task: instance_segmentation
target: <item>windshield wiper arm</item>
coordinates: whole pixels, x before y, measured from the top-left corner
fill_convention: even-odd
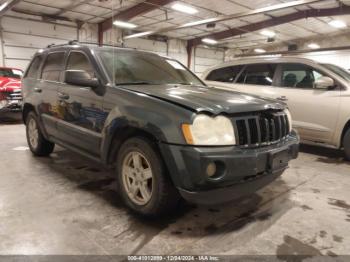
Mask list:
[[[154,84],[149,82],[143,81],[139,81],[137,82],[127,82],[121,83],[117,83],[115,84],[119,86],[122,85],[150,85]]]
[[[181,82],[177,83],[170,84],[172,85],[177,85],[192,86],[201,86],[203,85],[196,84],[185,82]]]
[[[193,84],[185,82],[179,82],[181,83],[176,83],[176,85],[183,85],[188,86]]]

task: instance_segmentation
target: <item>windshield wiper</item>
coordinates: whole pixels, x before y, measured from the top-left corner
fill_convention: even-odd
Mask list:
[[[116,83],[117,86],[126,85],[150,85],[154,84],[149,82],[143,81],[139,81],[135,82],[128,82],[120,83]]]
[[[191,86],[194,84],[185,82],[179,82],[181,83],[177,83],[174,85],[180,85]]]
[[[191,86],[194,84],[184,82],[180,82],[178,83],[167,83],[167,85],[176,85],[174,86],[178,85]]]

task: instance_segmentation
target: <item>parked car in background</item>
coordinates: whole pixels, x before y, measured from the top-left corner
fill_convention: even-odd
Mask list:
[[[2,67],[0,70],[0,114],[11,112],[20,112],[22,106],[21,83],[21,78],[23,75],[23,71],[19,69]]]
[[[47,156],[53,151],[55,143],[116,169],[118,190],[126,204],[135,211],[144,215],[154,215],[172,211],[181,196],[192,202],[210,204],[224,202],[250,194],[267,185],[282,174],[287,167],[290,160],[296,158],[298,153],[298,137],[292,129],[290,114],[283,103],[208,87],[184,66],[174,59],[131,49],[104,47],[89,47],[74,42],[73,44],[48,48],[35,55],[23,79],[23,93],[24,97],[23,118],[26,125],[28,145],[35,156]]]
[[[275,99],[287,103],[293,118],[293,125],[298,131],[303,143],[318,145],[336,148],[344,148],[347,158],[350,160],[350,74],[347,70],[333,64],[319,63],[308,59],[293,57],[280,57],[276,58],[250,58],[240,59],[217,66],[204,73],[203,77],[208,85],[227,90],[231,90]]]

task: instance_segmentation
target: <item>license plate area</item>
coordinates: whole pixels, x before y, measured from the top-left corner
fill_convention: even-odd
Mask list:
[[[284,169],[287,167],[288,167],[289,158],[289,154],[288,150],[285,150],[281,151],[270,153],[270,158],[269,162],[270,166],[270,170],[274,171]]]

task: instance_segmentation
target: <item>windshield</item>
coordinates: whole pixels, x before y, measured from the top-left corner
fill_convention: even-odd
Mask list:
[[[339,66],[338,66],[331,64],[321,64],[324,66],[329,70],[345,79],[345,80],[350,81],[350,72],[349,72],[345,69]]]
[[[154,54],[117,50],[109,49],[111,50],[99,50],[98,52],[103,64],[112,80],[115,81],[115,85],[133,85],[135,84],[142,85],[180,84],[183,85],[199,85],[204,86],[203,82],[180,63],[175,60],[161,57]]]
[[[21,70],[17,69],[4,68],[0,68],[0,77],[4,77],[20,79],[22,77],[23,73]]]

